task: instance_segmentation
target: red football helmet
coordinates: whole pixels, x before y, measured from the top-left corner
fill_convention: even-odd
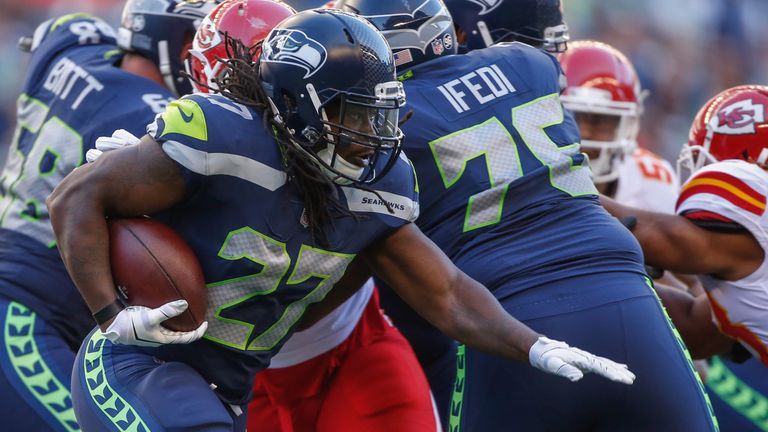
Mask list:
[[[694,119],[689,134],[688,142],[683,146],[677,165],[678,173],[683,180],[683,174],[691,175],[708,163],[730,159],[741,159],[768,168],[768,126],[766,110],[768,106],[768,86],[756,85],[743,85],[728,89],[718,94],[704,104]]]
[[[242,42],[247,46],[252,46],[264,40],[272,29],[279,23],[296,12],[291,7],[285,4],[270,0],[227,0],[220,4],[208,14],[202,22],[195,35],[187,66],[187,71],[193,79],[192,84],[197,92],[208,93],[209,89],[198,84],[202,83],[215,91],[217,87],[212,80],[225,71],[224,63],[219,60],[229,58],[227,52],[223,35],[226,33]]]
[[[597,151],[597,156],[590,159],[590,166],[596,183],[610,182],[618,177],[618,163],[624,155],[636,149],[643,95],[637,74],[631,62],[619,51],[611,46],[601,42],[585,40],[569,43],[569,50],[560,55],[560,62],[567,81],[567,86],[561,97],[564,107],[576,114],[576,120],[580,121],[580,114],[590,114],[615,118],[615,132],[611,131],[611,137],[604,140],[581,139],[582,149]]]

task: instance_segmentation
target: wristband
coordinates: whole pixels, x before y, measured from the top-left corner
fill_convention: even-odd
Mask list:
[[[101,325],[121,312],[125,307],[122,301],[116,298],[113,302],[104,307],[98,311],[92,314],[92,316],[98,325]]]

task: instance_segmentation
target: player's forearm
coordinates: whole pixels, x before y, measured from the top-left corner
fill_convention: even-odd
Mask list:
[[[611,199],[601,195],[600,199],[601,203],[608,212],[618,219],[623,220],[630,217],[635,218],[636,222],[631,230],[642,247],[646,263],[652,266],[676,272],[691,274],[706,273],[708,269],[701,266],[707,262],[703,259],[695,259],[702,252],[701,239],[697,239],[691,232],[697,229],[690,222],[679,216],[650,212],[635,208],[624,206]]]
[[[435,314],[437,322],[432,323],[449,336],[475,349],[499,356],[528,363],[529,349],[536,341],[540,335],[521,322],[509,315],[486,288],[459,271],[450,299],[444,303],[444,309]]]
[[[109,264],[108,244],[108,231],[103,208],[89,196],[91,192],[86,173],[91,166],[85,166],[69,175],[54,191],[47,201],[51,220],[59,249],[66,267],[73,281],[80,291],[91,312],[99,311],[105,306],[115,301],[116,296]]]
[[[694,297],[684,291],[657,285],[656,289],[667,311],[694,359],[706,358],[729,351],[733,345],[734,341],[720,332],[712,321],[710,308],[706,296]]]
[[[504,357],[527,362],[529,350],[539,335],[507,314],[488,289],[459,270],[442,251],[411,223],[400,228],[368,249],[365,254],[367,264],[380,277],[407,303],[418,313],[445,334],[476,349]]]

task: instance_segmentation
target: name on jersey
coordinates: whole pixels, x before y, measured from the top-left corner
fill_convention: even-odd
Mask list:
[[[479,68],[458,78],[441,85],[437,87],[453,108],[459,113],[464,113],[472,108],[470,104],[474,106],[482,105],[517,91],[510,81],[496,64],[491,65]]]
[[[391,208],[402,211],[406,210],[406,205],[398,203],[389,201],[384,201],[380,199],[371,198],[363,197],[362,200],[362,204],[366,204],[384,206],[388,204]]]
[[[43,87],[47,90],[53,93],[62,100],[65,100],[71,96],[74,98],[71,107],[74,111],[79,107],[83,100],[94,90],[98,92],[103,89],[103,85],[86,71],[69,58],[63,57],[52,68],[45,80]]]

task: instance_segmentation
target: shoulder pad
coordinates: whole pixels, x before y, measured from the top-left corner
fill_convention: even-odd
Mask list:
[[[47,20],[38,26],[33,34],[29,50],[34,53],[43,43],[57,45],[63,48],[76,45],[103,44],[116,44],[116,34],[113,28],[101,19],[86,13],[73,13],[54,19]]]
[[[741,216],[761,217],[766,209],[768,189],[768,175],[757,167],[751,164],[741,161],[724,161],[707,166],[698,172],[687,181],[681,189],[677,204],[677,213],[683,214],[693,210],[705,210],[722,216],[731,220],[739,221]]]

